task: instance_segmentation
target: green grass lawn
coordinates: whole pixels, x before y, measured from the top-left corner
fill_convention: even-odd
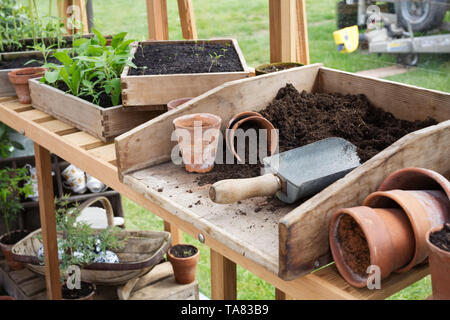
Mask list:
[[[268,0],[253,0],[249,1],[235,0],[194,0],[196,22],[200,38],[223,37],[232,37],[238,40],[249,66],[255,66],[269,61],[269,35]],[[321,62],[326,66],[352,72],[392,65],[396,61],[395,57],[387,55],[370,55],[358,53],[346,54],[338,53],[331,34],[336,30],[336,0],[307,0],[307,8],[310,56],[312,63]],[[130,37],[139,40],[146,39],[147,33],[146,7],[144,0],[94,0],[95,25],[101,32],[110,34],[126,30]],[[392,80],[438,90],[450,91],[450,82],[448,76],[450,69],[449,55],[426,55],[421,57],[419,65],[414,71],[389,78]],[[273,287],[242,268],[238,267],[238,299],[274,299],[274,291]],[[162,229],[163,225],[162,220],[126,199],[124,203],[128,229]],[[209,296],[210,288],[209,249],[185,234],[185,241],[199,246],[201,253],[198,274],[201,292]],[[390,299],[423,299],[431,294],[430,278],[428,277],[395,295]],[[170,39],[182,39],[176,1],[169,0],[168,5]]]

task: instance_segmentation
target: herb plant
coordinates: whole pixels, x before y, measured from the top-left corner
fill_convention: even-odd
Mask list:
[[[111,45],[107,46],[107,39],[96,30],[94,30],[95,35],[92,39],[81,38],[74,41],[73,48],[55,52],[52,56],[62,63],[59,65],[46,63],[43,67],[48,69],[41,81],[51,85],[57,87],[63,82],[71,94],[91,101],[95,104],[99,105],[99,100],[102,95],[108,96],[112,106],[120,105],[121,93],[120,75],[127,64],[135,68],[137,67],[131,62],[131,55],[129,45],[135,40],[124,40],[127,33],[123,32],[114,36],[111,41]]]
[[[27,183],[30,178],[26,168],[20,168],[14,169],[10,168],[0,169],[0,213],[3,217],[5,224],[7,233],[9,236],[11,232],[10,228],[11,224],[16,218],[18,213],[22,211],[23,207],[20,202],[22,196],[26,197],[33,193],[31,184]]]
[[[76,221],[81,212],[78,204],[70,204],[68,200],[68,195],[55,200],[56,224],[57,231],[60,236],[58,240],[58,247],[60,266],[63,275],[69,267],[74,265],[82,267],[89,264],[93,263],[100,253],[106,250],[117,250],[123,246],[125,240],[120,240],[117,236],[118,228],[108,228],[101,231],[94,231],[86,222]]]

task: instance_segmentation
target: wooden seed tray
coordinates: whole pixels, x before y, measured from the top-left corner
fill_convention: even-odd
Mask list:
[[[328,240],[328,226],[332,213],[339,208],[360,205],[368,194],[376,190],[386,176],[399,168],[415,166],[429,168],[450,178],[450,165],[448,158],[450,151],[450,94],[325,68],[320,63],[258,77],[230,82],[208,92],[184,105],[181,109],[171,111],[152,120],[115,139],[119,177],[126,184],[153,202],[228,246],[286,280],[291,280],[331,262]],[[173,129],[172,120],[179,116],[192,113],[205,112],[216,114],[222,118],[223,129],[233,115],[239,112],[250,110],[258,111],[267,106],[286,83],[292,83],[297,89],[312,92],[340,92],[344,94],[365,94],[372,104],[392,113],[398,118],[408,120],[421,120],[431,117],[442,123],[409,134],[315,196],[297,207],[287,206],[272,211],[263,198],[243,201],[239,204],[223,205],[213,204],[208,197],[208,186],[200,187],[195,183],[196,175],[185,172],[183,168],[169,162],[173,144],[170,140]],[[258,213],[255,208],[263,208]]]

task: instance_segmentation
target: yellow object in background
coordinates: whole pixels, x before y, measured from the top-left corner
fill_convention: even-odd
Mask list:
[[[338,51],[342,53],[349,53],[354,52],[358,48],[359,44],[359,31],[358,26],[354,25],[356,26],[347,27],[343,29],[334,32],[333,35],[335,42],[338,47]]]

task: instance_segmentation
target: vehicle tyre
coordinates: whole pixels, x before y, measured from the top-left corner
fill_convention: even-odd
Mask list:
[[[410,23],[413,31],[424,31],[431,30],[440,26],[442,23],[447,10],[448,0],[396,0],[396,8],[398,24],[408,31],[408,23]]]

